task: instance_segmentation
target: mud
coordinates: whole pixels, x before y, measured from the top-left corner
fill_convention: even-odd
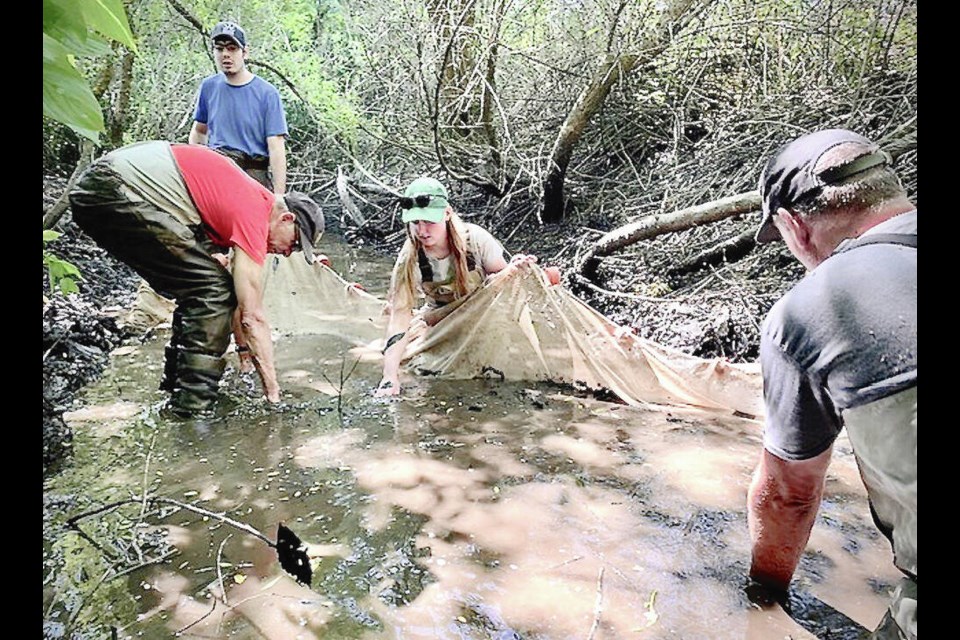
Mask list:
[[[66,224],[63,236],[47,245],[47,249],[80,268],[83,279],[80,284],[82,294],[67,296],[50,293],[47,273],[43,273],[43,421],[42,425],[43,473],[45,477],[59,468],[70,451],[71,434],[62,418],[62,413],[72,407],[78,390],[99,377],[108,361],[108,353],[121,344],[125,336],[109,313],[111,309],[118,310],[131,302],[138,278],[133,271],[101,250],[74,225]]]

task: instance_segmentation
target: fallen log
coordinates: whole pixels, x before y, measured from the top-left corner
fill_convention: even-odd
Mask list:
[[[585,255],[578,267],[579,274],[594,282],[602,258],[636,242],[655,237],[664,233],[678,231],[732,217],[737,215],[759,211],[761,203],[759,193],[755,191],[751,191],[687,208],[667,214],[647,216],[607,233],[598,240]]]
[[[687,208],[667,214],[648,216],[618,228],[602,236],[586,253],[578,266],[579,273],[594,283],[601,259],[623,248],[641,240],[649,239],[668,232],[679,231],[742,214],[758,212],[762,206],[758,191],[750,191]],[[702,253],[686,263],[671,270],[674,275],[691,271],[724,261],[733,262],[747,255],[755,245],[750,231],[740,235]],[[914,118],[903,125],[882,145],[894,159],[917,148],[917,139]]]

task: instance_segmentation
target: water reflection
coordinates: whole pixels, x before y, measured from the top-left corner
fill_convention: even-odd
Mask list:
[[[880,620],[895,575],[886,545],[872,527],[850,448],[839,443],[828,477],[826,500],[797,577],[791,609],[801,626],[776,606],[759,610],[748,601],[742,587],[749,557],[745,510],[747,482],[761,446],[759,423],[700,410],[651,407],[641,410],[566,395],[548,386],[479,381],[415,380],[401,402],[378,402],[369,395],[380,374],[377,363],[362,363],[342,386],[338,375],[352,345],[329,336],[283,339],[276,347],[287,403],[278,410],[248,399],[246,382],[230,371],[223,382],[233,398],[212,420],[166,423],[156,413],[162,337],[116,358],[107,376],[86,394],[87,407],[69,417],[76,431],[74,465],[46,489],[80,495],[79,505],[95,505],[147,491],[196,504],[249,524],[275,539],[277,523],[284,522],[306,542],[315,568],[312,589],[298,584],[279,568],[274,551],[261,541],[214,519],[183,511],[153,517],[180,553],[162,565],[144,567],[122,578],[137,613],[118,624],[118,637],[293,638],[780,638],[851,637]]]

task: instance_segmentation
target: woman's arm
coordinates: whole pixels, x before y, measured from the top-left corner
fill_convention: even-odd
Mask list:
[[[508,262],[504,256],[505,252],[500,242],[483,228],[474,226],[472,239],[476,243],[475,250],[480,255],[483,269],[487,275],[499,273],[511,265],[517,266],[537,262],[536,256],[525,254],[517,254]]]
[[[396,395],[400,394],[399,372],[400,364],[407,345],[410,341],[409,329],[412,321],[412,310],[408,308],[398,309],[394,307],[392,300],[384,351],[384,360],[383,375],[380,383],[375,391],[375,396],[379,397]]]

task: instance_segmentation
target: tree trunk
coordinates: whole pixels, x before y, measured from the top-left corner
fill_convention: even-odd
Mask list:
[[[125,127],[129,105],[133,72],[134,57],[133,53],[124,48],[121,56],[119,82],[115,103],[109,114],[107,129],[109,147],[117,148],[123,145],[123,132]]]
[[[66,187],[61,195],[58,199],[43,215],[43,230],[49,229],[55,226],[65,213],[69,205],[68,197],[80,174],[92,161],[95,148],[94,142],[82,137],[80,154],[80,158],[73,172],[68,180]]]
[[[574,149],[592,118],[598,113],[615,83],[626,77],[637,67],[642,58],[637,54],[621,54],[614,56],[610,55],[580,94],[566,117],[553,146],[548,164],[548,169],[543,181],[543,198],[541,216],[542,222],[557,222],[563,219],[565,207],[564,186],[566,172]],[[699,11],[714,0],[671,0],[662,13],[657,24],[646,38],[635,48],[643,52],[643,61],[650,62],[666,49],[674,36]]]
[[[502,189],[504,184],[505,176],[504,158],[501,149],[501,141],[496,127],[493,121],[495,108],[493,103],[496,99],[496,68],[499,36],[505,5],[504,1],[497,1],[494,6],[495,18],[495,23],[486,54],[486,59],[483,90],[481,96],[481,120],[497,184]]]
[[[601,258],[641,240],[648,239],[664,233],[682,230],[703,224],[714,222],[737,215],[754,212],[760,209],[761,203],[759,193],[754,191],[744,193],[684,209],[668,214],[648,216],[614,230],[601,237],[586,254],[579,267],[580,273],[588,279],[594,282]]]
[[[547,175],[544,181],[542,218],[544,222],[557,222],[563,219],[564,211],[564,184],[566,171],[574,149],[590,121],[602,106],[613,85],[629,74],[637,64],[639,56],[631,54],[612,57],[594,75],[590,82],[579,95],[576,102],[564,121],[551,153]]]

